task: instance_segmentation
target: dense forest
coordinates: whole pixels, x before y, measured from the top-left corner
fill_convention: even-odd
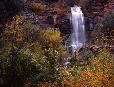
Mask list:
[[[0,87],[114,87],[114,0],[0,0]],[[84,16],[85,23],[86,43],[81,48],[72,53],[68,50],[65,44],[72,32],[72,26],[70,22],[70,16],[71,12],[70,8],[76,6],[74,5],[80,6]],[[67,65],[65,61],[70,61]]]

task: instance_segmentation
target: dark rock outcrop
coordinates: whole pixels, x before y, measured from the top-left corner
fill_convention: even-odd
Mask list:
[[[72,7],[77,3],[73,0],[65,0],[65,1],[67,4],[68,5],[71,7]]]

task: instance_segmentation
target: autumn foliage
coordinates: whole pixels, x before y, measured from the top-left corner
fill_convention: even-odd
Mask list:
[[[36,3],[35,0],[30,3],[27,3],[27,5],[24,10],[28,10],[25,12],[21,12],[8,19],[4,24],[4,28],[2,32],[0,32],[0,87],[114,87],[114,61],[113,56],[108,48],[106,48],[102,45],[105,43],[98,38],[104,38],[105,34],[104,34],[100,31],[102,30],[108,33],[107,31],[110,30],[111,35],[112,35],[114,31],[113,24],[113,20],[114,16],[113,12],[107,15],[103,22],[96,27],[96,31],[97,29],[99,30],[95,32],[96,44],[97,42],[101,43],[97,45],[101,45],[104,47],[98,46],[98,49],[94,49],[88,47],[82,48],[78,51],[81,53],[72,56],[67,50],[64,45],[63,39],[66,39],[60,35],[65,32],[60,32],[61,29],[57,28],[54,28],[59,26],[59,22],[56,26],[52,24],[47,24],[45,27],[46,21],[47,19],[48,21],[48,17],[47,13],[49,14],[49,18],[51,17],[53,21],[53,16],[58,16],[57,21],[61,21],[58,19],[64,18],[68,11],[69,6],[63,1],[65,0],[57,0],[57,3],[48,3],[48,4],[41,2],[44,0],[39,0]],[[78,2],[80,1],[82,6],[86,8],[86,3],[88,3],[92,0],[76,0]],[[67,66],[65,65],[67,58],[70,63],[72,63]],[[65,24],[61,22],[60,26],[64,25]],[[81,62],[86,62],[86,64],[81,64]],[[45,19],[42,21],[43,17]],[[0,30],[1,28],[1,23],[0,25]],[[96,37],[96,35],[101,37]],[[66,32],[65,30],[64,29],[62,30]],[[91,13],[90,11],[89,16]],[[47,11],[48,9],[49,13]],[[1,0],[0,3],[1,5]],[[58,17],[61,16],[60,18]],[[44,23],[43,25],[41,24]],[[81,54],[82,51],[82,56]]]

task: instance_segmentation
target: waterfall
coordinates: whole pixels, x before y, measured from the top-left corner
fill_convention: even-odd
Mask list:
[[[77,6],[73,6],[75,7],[71,7],[71,13],[70,20],[72,27],[72,31],[70,36],[68,40],[67,41],[67,45],[66,45],[69,51],[69,52],[73,53],[78,49],[79,49],[84,46],[86,40],[85,37],[86,37],[85,34],[85,29],[84,20],[84,16],[82,12],[81,7]]]

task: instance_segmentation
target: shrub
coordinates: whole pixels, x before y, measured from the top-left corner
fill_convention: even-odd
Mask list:
[[[106,87],[104,86],[109,87],[113,87],[114,85],[113,83],[114,79],[113,66],[113,62],[111,54],[106,49],[102,49],[97,56],[98,57],[96,57],[93,59],[91,59],[91,64],[88,68],[83,71],[82,72],[80,77],[79,84],[80,86],[97,87],[95,86],[100,87]]]
[[[47,6],[45,4],[41,3],[32,2],[30,5],[30,9],[34,11],[38,11],[47,9]]]
[[[39,36],[40,42],[40,44],[49,52],[47,53],[52,53],[54,55],[55,53],[57,57],[58,56],[60,58],[66,58],[67,56],[67,52],[65,48],[62,43],[62,39],[60,35],[60,31],[56,30],[52,28],[47,28],[49,29],[43,30],[41,31]]]
[[[109,12],[104,18],[103,23],[102,21],[104,30],[103,31],[111,31],[114,27],[114,23],[113,25],[114,19],[114,13],[113,12]],[[107,30],[105,30],[105,29],[106,29]]]
[[[55,80],[59,82],[58,85],[62,87],[113,87],[114,85],[114,74],[113,70],[114,70],[113,66],[113,62],[112,58],[113,58],[109,51],[106,49],[102,49],[98,52],[100,53],[95,57],[91,59],[90,60],[90,65],[81,67],[77,66],[75,66],[71,68],[62,68],[60,71],[60,73],[57,80]]]

